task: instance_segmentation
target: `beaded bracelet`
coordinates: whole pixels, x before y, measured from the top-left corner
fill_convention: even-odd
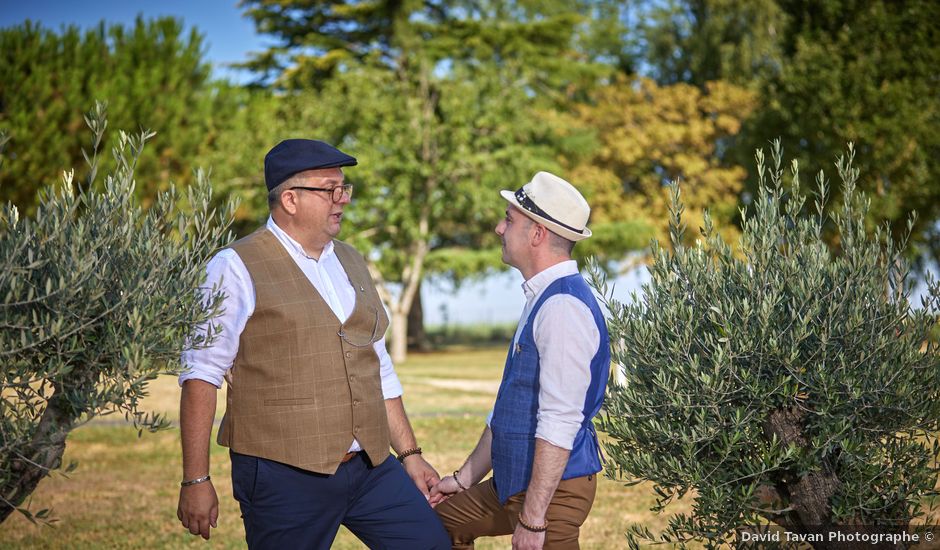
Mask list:
[[[518,517],[518,523],[525,529],[529,531],[538,533],[542,532],[546,532],[548,528],[548,522],[541,526],[534,526],[527,524],[522,518],[521,512]]]
[[[397,461],[402,462],[406,457],[417,454],[419,455],[423,453],[421,447],[415,447],[406,450],[397,455]]]

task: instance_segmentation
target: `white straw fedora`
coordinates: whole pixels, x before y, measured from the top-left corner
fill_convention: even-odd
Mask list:
[[[586,226],[590,213],[590,206],[576,188],[563,179],[548,172],[540,171],[533,177],[531,181],[515,192],[505,190],[499,191],[502,197],[528,217],[545,226],[553,232],[571,241],[579,241],[589,237],[593,234]]]

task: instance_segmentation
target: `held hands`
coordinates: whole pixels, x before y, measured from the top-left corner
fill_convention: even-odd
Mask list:
[[[440,476],[432,466],[419,454],[413,454],[403,458],[402,463],[406,472],[415,483],[421,493],[430,501],[430,490],[440,482]]]
[[[449,475],[441,479],[440,482],[431,489],[429,502],[433,508],[434,507],[453,495],[463,490],[453,475]]]
[[[177,515],[183,526],[189,529],[190,533],[194,535],[199,535],[207,541],[210,537],[210,528],[216,528],[219,509],[217,495],[211,480],[194,485],[181,487]]]

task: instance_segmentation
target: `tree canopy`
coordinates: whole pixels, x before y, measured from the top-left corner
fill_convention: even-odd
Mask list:
[[[872,199],[870,223],[888,222],[896,233],[905,229],[908,211],[917,210],[918,216],[913,228],[911,251],[915,259],[928,252],[935,263],[940,257],[936,224],[940,218],[940,98],[936,90],[940,68],[940,28],[934,22],[940,19],[940,3],[923,1],[891,2],[837,1],[820,2],[779,2],[788,16],[787,32],[782,37],[783,62],[778,73],[762,84],[768,107],[749,123],[750,144],[756,144],[780,136],[785,146],[811,174],[831,165],[829,159],[848,142],[854,142],[859,153],[859,168],[865,176],[858,184]]]
[[[768,76],[780,67],[780,37],[786,24],[783,11],[776,0],[682,0],[666,2],[642,2],[638,10],[635,32],[638,36],[640,55],[650,64],[649,73],[661,84],[687,83],[704,87],[707,82],[722,80],[741,86],[750,86]]]
[[[704,91],[684,83],[661,87],[649,79],[630,80],[622,78],[609,85],[596,88],[591,95],[592,102],[577,106],[574,122],[578,127],[595,132],[597,143],[570,171],[573,181],[579,182],[594,200],[593,221],[602,225],[633,220],[633,234],[647,241],[652,237],[665,238],[668,233],[669,193],[667,183],[679,181],[683,184],[688,221],[694,227],[703,227],[706,208],[714,219],[720,221],[727,236],[735,237],[736,231],[731,222],[736,218],[740,192],[744,189],[746,171],[725,157],[724,153],[740,132],[743,122],[755,110],[756,102],[755,93],[722,81],[706,83]],[[649,230],[637,231],[636,220],[643,220]]]
[[[859,168],[865,176],[858,184],[871,197],[870,223],[888,222],[896,232],[905,228],[907,211],[918,211],[909,252],[916,259],[940,260],[937,222],[940,217],[940,100],[935,90],[940,62],[940,4],[924,0],[908,0],[903,2],[840,0],[811,1],[807,0],[685,0],[649,4],[646,21],[639,26],[645,47],[642,54],[659,83],[686,82],[703,88],[710,79],[721,79],[758,91],[761,107],[746,122],[737,145],[729,154],[739,166],[749,166],[750,152],[779,137],[785,147],[810,174],[831,166],[831,159],[850,141],[860,153]]]
[[[166,18],[146,21],[139,16],[132,27],[101,24],[85,33],[72,25],[57,33],[30,22],[17,27],[0,29],[0,128],[5,128],[10,138],[5,172],[0,173],[0,200],[14,202],[25,213],[31,213],[37,204],[38,190],[59,180],[63,172],[76,166],[80,180],[88,173],[82,154],[84,143],[82,111],[99,100],[107,102],[111,123],[121,128],[159,128],[150,145],[141,155],[136,169],[141,181],[136,191],[149,205],[159,191],[167,188],[171,180],[186,184],[194,181],[191,169],[203,145],[210,119],[209,65],[204,61],[203,37],[195,30],[185,35],[181,20]],[[114,169],[110,158],[104,158],[101,169]]]

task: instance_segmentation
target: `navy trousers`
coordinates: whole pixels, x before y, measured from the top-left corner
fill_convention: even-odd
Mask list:
[[[291,548],[325,550],[330,548],[340,525],[344,525],[372,550],[426,550],[451,549],[450,540],[441,522],[401,465],[394,457],[389,457],[377,467],[372,467],[363,453],[342,464],[334,475],[318,474],[266,459],[230,452],[232,463],[233,493],[240,505],[249,548],[254,550]]]

